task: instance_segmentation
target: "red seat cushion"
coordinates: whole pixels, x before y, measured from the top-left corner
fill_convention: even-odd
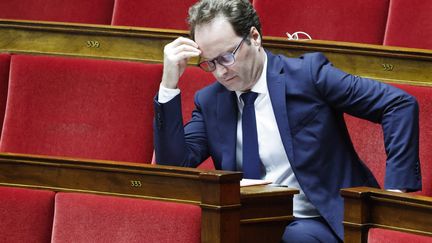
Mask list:
[[[189,243],[200,242],[201,228],[201,210],[200,206],[185,204],[139,199],[125,198],[108,196],[74,193],[57,193],[55,203],[55,214],[52,241],[57,242],[163,242]]]
[[[0,132],[1,132],[3,124],[3,122],[5,111],[7,97],[8,83],[9,76],[10,58],[10,54],[0,53]]]
[[[74,157],[150,163],[153,149],[152,123],[153,119],[153,97],[158,89],[163,67],[159,64],[147,64],[132,62],[41,56],[16,55],[11,58],[10,86],[2,139],[0,145],[0,151],[9,152]]]
[[[154,28],[177,29],[184,30],[188,29],[187,21],[188,11],[189,7],[198,1],[196,0],[185,0],[181,1],[163,0],[116,0],[114,8],[112,23],[114,25],[132,26]]]
[[[201,89],[207,86],[216,81],[215,77],[211,73],[203,71],[198,67],[193,66],[189,66],[185,71],[182,76],[180,80],[178,85],[181,91],[182,107],[182,111],[184,123],[188,122],[191,118],[191,114],[195,107],[194,102],[194,97],[196,92]]]
[[[383,42],[389,4],[389,0],[328,0],[324,1],[320,0],[254,0],[253,3],[261,19],[263,36],[279,36],[286,37],[286,32],[293,33],[299,31],[303,31],[309,34],[313,39],[343,41],[376,44],[382,44]]]
[[[425,236],[391,230],[376,228],[371,228],[368,233],[368,243],[415,243],[428,243],[432,242],[432,237]]]
[[[380,124],[376,124],[371,122],[354,117],[349,115],[345,115],[345,118],[350,136],[356,151],[361,159],[373,173],[382,189],[384,187],[384,183],[386,163],[386,159],[387,157],[385,152],[382,128]]]
[[[54,197],[55,193],[51,191],[38,190],[9,187],[0,187],[0,242],[50,242],[53,221],[54,209]]]
[[[200,67],[190,66],[185,71],[181,78],[179,83],[179,87],[181,90],[182,107],[182,111],[184,123],[188,122],[191,118],[192,112],[195,108],[194,101],[194,96],[197,91],[214,82],[216,82],[215,77],[210,73],[204,71],[199,68]],[[206,169],[214,169],[213,159],[209,158],[200,164],[199,168]]]
[[[372,171],[382,188],[384,183],[386,155],[385,153],[382,129],[380,125],[348,116],[346,116],[346,120],[349,132],[353,142],[354,146],[360,157]],[[432,196],[432,158],[431,154],[432,148],[431,136],[430,131],[432,131],[432,87],[395,84],[395,86],[404,90],[414,96],[417,100],[419,104],[420,110],[419,123],[420,121],[420,145],[419,149],[422,177],[423,190],[418,193],[427,196]]]
[[[404,0],[391,0],[390,4],[388,20],[384,42],[385,45],[419,48],[432,49],[432,1],[418,0],[412,0],[408,1]]]
[[[10,19],[31,20],[51,21],[70,22],[93,24],[110,24],[114,4],[114,0],[94,0],[90,1],[86,0],[76,0],[72,1],[68,0],[7,0],[5,1],[0,1],[0,18]]]

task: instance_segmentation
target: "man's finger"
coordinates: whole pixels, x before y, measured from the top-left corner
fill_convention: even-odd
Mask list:
[[[183,45],[178,46],[172,49],[172,54],[177,55],[181,53],[182,52],[190,52],[197,53],[199,56],[201,53],[202,52],[198,49],[192,46],[183,44]]]
[[[198,48],[198,44],[192,40],[188,38],[182,37],[180,37],[178,38],[171,43],[175,46],[176,46],[184,44],[192,46],[196,48]]]

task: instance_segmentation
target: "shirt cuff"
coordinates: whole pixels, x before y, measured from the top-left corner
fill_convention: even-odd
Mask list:
[[[172,89],[164,87],[161,83],[160,85],[158,95],[158,102],[161,103],[166,103],[170,101],[172,99],[179,94],[180,94],[180,89]]]

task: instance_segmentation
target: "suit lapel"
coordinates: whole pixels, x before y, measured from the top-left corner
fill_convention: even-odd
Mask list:
[[[289,79],[288,75],[284,73],[283,66],[281,59],[267,52],[268,59],[267,76],[267,83],[270,97],[275,116],[279,131],[286,153],[288,157],[289,161],[293,162],[294,160],[291,131],[289,124],[289,119],[287,111],[286,87],[286,83]]]
[[[226,91],[218,93],[217,100],[217,115],[218,131],[220,138],[220,146],[222,146],[222,157],[221,166],[223,170],[235,171],[237,170],[236,161],[236,151],[237,129],[237,117],[238,111],[236,99],[234,92]]]

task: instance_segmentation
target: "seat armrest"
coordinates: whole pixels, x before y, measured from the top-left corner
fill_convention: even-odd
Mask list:
[[[341,194],[344,198],[345,207],[344,216],[345,242],[367,242],[367,237],[368,229],[374,227],[394,230],[404,232],[432,236],[432,197],[429,197],[404,193],[386,191],[381,189],[366,187],[356,187],[341,189]]]

